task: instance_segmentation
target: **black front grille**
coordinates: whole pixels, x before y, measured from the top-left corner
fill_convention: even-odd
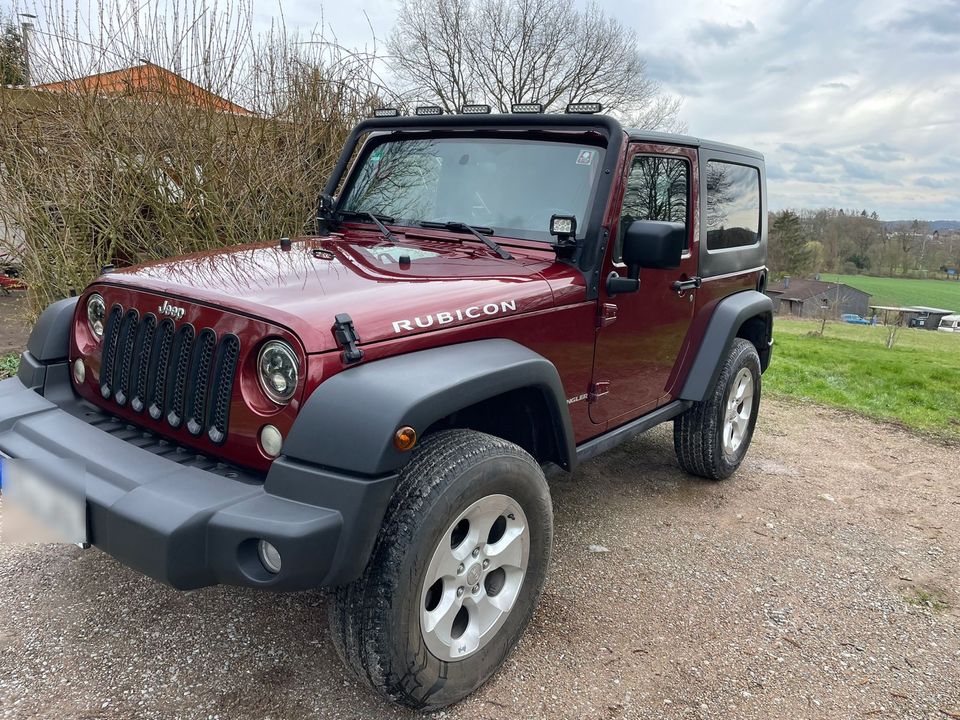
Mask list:
[[[240,341],[234,334],[227,334],[219,339],[213,329],[205,328],[198,331],[187,322],[176,329],[170,318],[160,321],[150,312],[141,319],[135,309],[125,311],[115,304],[108,315],[103,344],[100,389],[104,399],[112,399],[120,407],[129,406],[136,414],[145,411],[153,420],[162,421],[175,430],[184,426],[191,435],[198,436],[205,432],[212,441],[219,444],[225,441],[228,429],[230,402],[239,359]]]

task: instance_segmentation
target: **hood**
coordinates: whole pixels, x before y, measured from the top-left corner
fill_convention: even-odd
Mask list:
[[[309,354],[338,348],[332,330],[336,314],[349,313],[362,345],[380,341],[551,307],[555,297],[543,271],[580,278],[579,272],[556,262],[549,248],[509,247],[514,260],[500,259],[482,244],[440,232],[417,231],[416,236],[393,232],[401,242],[395,244],[367,231],[347,231],[344,235],[298,238],[284,251],[277,242],[245,245],[131,267],[105,275],[98,282],[148,290],[182,301],[218,306],[286,327],[299,336]]]

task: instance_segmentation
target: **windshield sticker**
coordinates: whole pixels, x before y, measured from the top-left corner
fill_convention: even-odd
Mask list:
[[[590,150],[582,150],[579,155],[576,161],[577,165],[592,165],[594,156],[594,151]]]
[[[517,307],[516,300],[509,300],[496,303],[492,302],[483,305],[479,305],[417,317],[409,320],[400,320],[391,322],[395,333],[400,333],[408,331],[413,331],[418,328],[425,329],[434,326],[440,326],[471,319],[476,319],[486,316],[493,316],[515,311]]]

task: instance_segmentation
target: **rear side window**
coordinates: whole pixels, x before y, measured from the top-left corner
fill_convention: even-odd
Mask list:
[[[706,233],[708,250],[714,250],[755,245],[760,240],[760,175],[757,168],[722,161],[710,160],[706,165]]]
[[[664,156],[636,155],[631,164],[624,195],[614,260],[619,261],[621,256],[622,239],[630,223],[636,220],[650,220],[676,222],[686,224],[689,188],[689,166],[686,160]]]

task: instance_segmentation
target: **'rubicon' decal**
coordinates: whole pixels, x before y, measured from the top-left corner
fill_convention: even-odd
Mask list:
[[[492,302],[483,305],[479,305],[415,317],[414,319],[393,321],[392,325],[395,333],[401,333],[407,331],[412,331],[418,328],[426,329],[435,325],[440,326],[471,319],[475,319],[485,316],[492,316],[517,311],[516,300],[507,300],[496,303]]]

